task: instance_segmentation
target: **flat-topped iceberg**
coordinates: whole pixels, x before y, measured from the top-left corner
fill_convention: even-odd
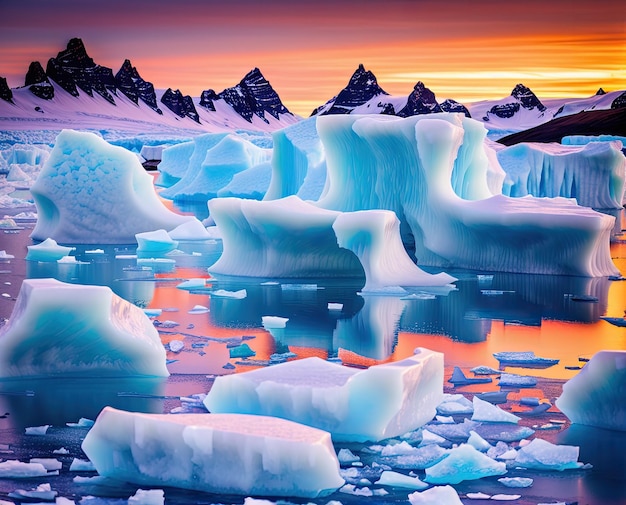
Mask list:
[[[476,158],[487,159],[483,151],[474,144],[478,141],[473,120],[445,114],[399,118],[380,116],[329,115],[317,118],[317,128],[326,151],[327,173],[327,190],[317,203],[319,207],[346,212],[375,209],[393,210],[401,221],[400,228],[405,248],[414,255],[419,265],[476,269],[487,271],[595,276],[619,275],[611,258],[608,242],[615,218],[577,205],[573,200],[564,198],[512,198],[501,195],[491,196],[487,182],[487,165]]]
[[[556,402],[556,406],[574,423],[615,430],[626,431],[626,403],[625,399],[626,385],[626,351],[611,351],[607,350],[596,353],[580,372],[565,384],[561,395]]]
[[[278,200],[259,201],[230,198],[215,199],[209,202],[210,213],[222,233],[223,251],[220,259],[208,269],[213,274],[279,278],[292,277],[359,277],[365,275],[365,290],[376,291],[391,285],[412,286],[444,286],[457,280],[444,273],[434,275],[426,273],[413,264],[402,246],[399,234],[399,222],[394,214],[388,211],[371,210],[366,212],[344,213],[321,209],[294,196]]]
[[[443,354],[419,347],[414,355],[402,361],[373,366],[365,370],[350,368],[316,358],[306,358],[244,373],[217,377],[204,402],[211,413],[243,413],[281,417],[329,431],[335,441],[376,441],[406,433],[420,427],[433,418],[443,395]]]
[[[283,419],[236,414],[155,414],[133,413],[106,407],[99,415],[94,426],[85,438],[81,447],[92,462],[100,475],[140,485],[169,486],[223,494],[274,496],[292,496],[312,498],[332,493],[344,483],[339,474],[339,465],[329,433]]]
[[[7,324],[0,328],[0,377],[85,376],[169,376],[166,366],[166,354],[156,329],[141,309],[114,294],[109,287],[68,284],[54,279],[25,279],[22,285],[13,311]]]
[[[31,189],[38,213],[38,221],[30,237],[36,240],[43,240],[50,237],[63,244],[89,244],[98,243],[127,244],[134,243],[136,233],[160,229],[170,230],[195,217],[178,215],[166,208],[159,199],[153,187],[152,178],[144,169],[135,155],[121,147],[111,145],[98,136],[92,133],[63,130],[57,137],[55,145]]]

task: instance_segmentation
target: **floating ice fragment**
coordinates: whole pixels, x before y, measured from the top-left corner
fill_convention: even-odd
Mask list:
[[[470,436],[467,441],[468,444],[472,446],[479,451],[484,452],[488,451],[492,446],[478,434],[474,430],[470,431]]]
[[[517,441],[530,436],[534,434],[534,430],[525,426],[518,426],[511,423],[485,423],[478,425],[475,429],[482,437],[489,441],[499,441],[510,442]]]
[[[8,497],[17,499],[30,501],[34,500],[53,501],[59,492],[53,491],[49,483],[44,483],[39,485],[35,489],[27,490],[17,489],[9,493]]]
[[[495,404],[506,403],[509,392],[507,391],[491,391],[493,392],[477,393],[475,396],[482,400],[486,401],[490,403]]]
[[[167,233],[173,241],[193,241],[206,240],[211,238],[211,236],[201,222],[197,219],[193,219],[179,225],[172,230]]]
[[[66,426],[70,427],[89,428],[94,425],[94,421],[90,419],[84,418],[80,418],[78,422],[75,423],[69,422],[66,423]]]
[[[178,415],[131,413],[106,407],[100,414],[81,446],[101,475],[142,485],[179,487],[223,494],[312,497],[330,494],[344,483],[339,474],[339,465],[328,433],[283,419],[233,414],[182,414]]]
[[[154,326],[162,328],[173,328],[180,325],[181,324],[177,322],[172,320],[161,321],[155,320],[153,324]]]
[[[520,387],[532,387],[536,386],[537,382],[537,378],[529,376],[518,375],[516,374],[502,373],[499,380],[499,386]]]
[[[466,493],[466,497],[469,499],[476,500],[487,500],[491,498],[491,495],[486,494],[481,492],[476,492],[472,493]]]
[[[422,431],[422,438],[420,446],[424,446],[432,444],[440,445],[445,442],[445,438],[442,437],[432,432],[425,428]]]
[[[411,505],[463,505],[457,492],[452,486],[447,485],[445,486],[436,486],[421,492],[417,491],[408,495],[408,499]]]
[[[354,454],[350,450],[346,448],[341,448],[338,453],[338,459],[341,465],[349,465],[356,462],[360,462],[360,457]]]
[[[331,311],[341,311],[343,308],[343,304],[341,303],[331,303],[329,302],[327,306],[328,310]]]
[[[41,426],[31,427],[26,427],[25,429],[25,433],[26,435],[30,435],[39,436],[46,435],[47,431],[50,426],[51,425],[45,425]]]
[[[575,446],[563,445],[555,445],[543,439],[535,438],[527,445],[519,449],[515,463],[519,466],[526,468],[542,470],[562,470],[581,468],[583,464],[578,462],[579,448]]]
[[[501,462],[497,462],[480,452],[470,445],[466,444],[463,444],[451,450],[443,460],[425,470],[426,474],[426,482],[434,484],[456,484],[466,480],[473,480],[496,475],[501,475],[506,473],[506,465]]]
[[[453,417],[451,416],[447,416],[437,415],[436,418],[437,421],[443,424],[454,424],[455,422]]]
[[[208,313],[209,312],[209,308],[205,306],[201,305],[195,305],[193,308],[188,311],[189,314],[193,314],[195,315]]]
[[[626,351],[605,351],[597,352],[578,374],[564,384],[561,396],[556,400],[556,406],[574,423],[615,430],[626,431],[626,403],[623,398],[626,390]]]
[[[490,422],[518,423],[521,418],[498,407],[486,401],[482,400],[475,395],[473,398],[473,412],[471,420],[475,421]]]
[[[398,488],[404,488],[414,490],[422,490],[427,488],[428,484],[415,477],[411,477],[404,474],[392,471],[383,471],[379,479],[376,483],[378,485],[390,486]]]
[[[255,351],[251,349],[249,345],[244,343],[234,347],[229,348],[230,358],[247,358],[252,357],[256,355]]]
[[[519,366],[538,367],[546,368],[559,363],[559,359],[552,359],[535,356],[534,351],[526,351],[522,352],[497,352],[492,355],[502,364]]]
[[[443,354],[425,349],[402,361],[373,366],[365,370],[346,367],[315,358],[302,359],[244,373],[217,378],[207,396],[205,404],[210,412],[233,412],[279,416],[330,431],[334,440],[374,441],[400,435],[423,425],[435,416],[435,407],[442,397],[443,373]]]
[[[247,297],[247,293],[246,289],[242,289],[237,291],[229,291],[220,289],[211,292],[211,297],[217,297],[237,299],[243,299]]]
[[[149,255],[164,255],[176,249],[178,245],[178,241],[172,239],[164,228],[155,231],[136,233],[135,238],[138,245],[137,250],[137,254],[146,257]]]
[[[35,245],[27,246],[28,252],[25,259],[31,261],[50,262],[54,262],[68,255],[72,251],[76,248],[57,245],[59,244],[53,239],[51,238],[47,238],[40,243]]]
[[[137,489],[136,493],[128,498],[128,505],[164,505],[165,501],[164,491],[161,489],[151,489],[149,490]]]
[[[493,380],[489,377],[482,377],[468,378],[459,367],[455,366],[451,377],[448,381],[456,386],[460,386],[474,384],[490,383]]]
[[[156,308],[144,308],[143,310],[145,314],[149,317],[159,317],[162,313],[162,309]]]
[[[285,318],[277,316],[262,316],[262,324],[265,329],[276,329],[285,328],[286,324],[289,320],[289,318]]]
[[[346,484],[340,488],[339,492],[356,496],[370,497],[374,495],[371,489],[367,487],[358,488],[352,484]]]
[[[74,457],[70,466],[69,471],[81,472],[94,471],[96,470],[95,467],[91,461],[75,458]]]
[[[20,461],[10,460],[0,462],[0,478],[24,478],[39,477],[49,475],[45,467],[39,463],[25,463]]]
[[[68,455],[70,451],[67,449],[63,447],[61,447],[61,448],[53,450],[52,454],[63,455]]]
[[[203,278],[193,278],[185,281],[175,286],[179,289],[184,289],[189,290],[201,288],[205,288],[207,279]]]
[[[525,488],[530,487],[533,483],[533,478],[515,477],[506,477],[504,478],[499,478],[498,481],[505,486],[511,488]]]
[[[168,346],[170,351],[176,353],[177,353],[181,352],[185,345],[183,341],[179,340],[173,340],[169,342]]]
[[[168,376],[165,365],[165,352],[156,329],[141,309],[114,294],[109,287],[71,284],[63,283],[54,279],[25,279],[22,284],[14,310],[7,324],[0,329],[0,377],[35,376]]]
[[[0,250],[0,259],[11,259],[15,258],[15,256],[6,252],[6,250]]]
[[[491,374],[499,375],[502,373],[501,371],[487,366],[479,366],[472,368],[470,371],[477,375],[493,375]]]
[[[517,500],[521,498],[521,495],[515,495],[501,494],[498,494],[491,496],[490,500],[499,501],[513,501]]]
[[[441,415],[450,415],[471,414],[473,411],[473,403],[461,395],[453,397],[445,397],[443,402],[437,406],[437,412]]]

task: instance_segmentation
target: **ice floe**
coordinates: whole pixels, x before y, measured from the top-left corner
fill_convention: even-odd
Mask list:
[[[505,463],[495,461],[491,458],[475,449],[474,447],[468,444],[462,444],[451,450],[445,458],[439,462],[425,470],[426,474],[425,481],[432,484],[456,484],[466,480],[473,480],[496,475],[504,475],[507,471]]]
[[[54,239],[48,238],[39,243],[34,245],[27,246],[28,252],[25,259],[31,261],[51,261],[49,262],[57,261],[68,256],[69,253],[75,250],[76,248],[58,245]]]

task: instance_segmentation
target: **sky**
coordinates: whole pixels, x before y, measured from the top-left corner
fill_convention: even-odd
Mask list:
[[[540,99],[593,96],[600,86],[607,91],[626,89],[626,7],[623,1],[528,0],[513,2],[502,0],[314,0],[175,0],[0,0],[0,76],[5,77],[10,87],[22,86],[30,61],[39,60],[45,68],[48,59],[64,49],[71,37],[80,37],[95,62],[118,71],[124,60],[129,58],[144,79],[163,89],[170,87],[195,97],[209,87],[218,92],[239,82],[248,71],[257,66],[292,112],[305,116],[340,92],[360,63],[376,75],[379,85],[391,95],[408,95],[419,80],[434,92],[440,102],[449,97],[464,103],[507,97],[519,81],[530,87]]]

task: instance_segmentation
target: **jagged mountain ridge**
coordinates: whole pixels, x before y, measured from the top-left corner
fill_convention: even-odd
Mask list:
[[[55,97],[55,87],[52,82],[73,97],[79,97],[82,92],[91,97],[97,95],[103,98],[112,106],[117,106],[122,95],[137,105],[142,102],[158,115],[164,114],[159,103],[180,118],[188,118],[198,124],[202,123],[201,116],[198,112],[193,98],[171,88],[162,93],[159,101],[153,84],[143,79],[127,58],[115,75],[112,69],[98,64],[89,56],[81,38],[73,38],[67,43],[67,48],[48,60],[45,72],[39,61],[31,63],[25,79],[25,87],[43,103],[34,108],[43,114],[47,108],[44,101],[52,101]],[[200,103],[208,111],[216,111],[215,101],[220,101],[223,105],[217,104],[222,115],[229,116],[232,112],[249,123],[253,123],[253,116],[260,118],[265,124],[271,125],[265,114],[268,114],[281,123],[284,115],[287,121],[283,126],[298,120],[284,105],[276,92],[262,74],[259,69],[255,68],[245,76],[239,84],[218,94],[210,90],[203,92]],[[13,90],[7,86],[6,79],[0,78],[0,99],[13,103]],[[279,126],[272,122],[273,127]]]

